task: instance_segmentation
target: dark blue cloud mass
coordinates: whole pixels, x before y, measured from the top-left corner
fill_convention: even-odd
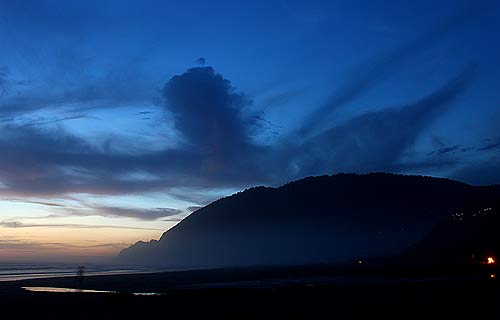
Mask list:
[[[122,6],[121,2],[72,4],[38,0],[27,4],[0,4],[0,35],[9,39],[0,57],[0,196],[15,198],[22,196],[63,197],[77,193],[104,195],[136,194],[160,191],[183,197],[174,190],[240,189],[257,184],[273,185],[309,175],[343,172],[385,171],[428,174],[451,177],[471,183],[500,183],[497,113],[500,68],[496,60],[500,50],[495,41],[500,9],[491,0],[486,7],[470,1],[413,4],[410,8],[396,2],[381,7],[362,1],[354,10],[348,2],[297,5],[281,2],[238,4],[230,2],[206,7],[208,14],[202,14],[197,4],[185,3],[174,9],[168,3],[152,2]],[[133,211],[117,206],[100,206],[102,214],[149,220],[168,217],[171,212],[159,210]],[[198,67],[186,68],[195,61]],[[315,6],[325,8],[319,14]],[[281,10],[275,15],[270,8]]]
[[[242,94],[236,93],[229,80],[225,79],[211,67],[190,68],[183,74],[170,79],[163,90],[168,110],[174,113],[176,128],[181,131],[183,135],[192,146],[203,153],[209,152],[213,154],[217,153],[223,159],[237,153],[248,145],[247,127],[241,114],[242,109],[249,103]]]
[[[0,159],[0,172],[4,186],[2,193],[7,194],[48,195],[78,193],[114,194],[162,190],[178,186],[211,188],[218,187],[246,186],[259,183],[278,183],[307,175],[348,171],[360,172],[381,170],[403,172],[430,166],[429,162],[421,163],[404,163],[404,154],[431,123],[448,109],[471,80],[471,71],[466,71],[418,101],[407,106],[360,114],[303,142],[299,138],[273,146],[263,146],[256,144],[248,133],[254,123],[242,113],[246,100],[243,94],[237,93],[230,83],[210,67],[190,69],[181,75],[173,77],[165,86],[165,108],[174,114],[175,126],[187,142],[177,149],[135,154],[105,152],[62,130],[53,131],[31,126],[4,126],[0,146],[5,155]],[[146,172],[153,175],[155,179],[126,178],[129,172]],[[102,212],[119,212],[107,209]],[[436,167],[443,162],[435,162]]]

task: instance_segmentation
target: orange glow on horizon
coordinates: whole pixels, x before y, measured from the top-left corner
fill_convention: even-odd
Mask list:
[[[47,261],[51,260],[58,261],[85,259],[116,256],[121,250],[131,245],[140,240],[158,239],[164,231],[153,229],[154,230],[107,228],[86,228],[60,227],[7,228],[0,226],[0,234],[3,242],[0,251],[0,262],[9,261]]]

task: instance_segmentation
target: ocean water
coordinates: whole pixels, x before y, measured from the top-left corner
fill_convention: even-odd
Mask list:
[[[43,278],[56,277],[73,276],[77,275],[79,264],[46,264],[24,263],[0,263],[0,282],[5,281],[23,280],[26,279]],[[141,268],[133,266],[113,265],[94,265],[90,264],[85,266],[85,276],[94,275],[129,274],[132,273],[144,273],[158,271],[150,268]]]

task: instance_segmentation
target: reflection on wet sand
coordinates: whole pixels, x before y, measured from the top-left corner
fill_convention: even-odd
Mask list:
[[[114,293],[118,293],[115,291],[93,290],[83,289],[66,288],[46,287],[22,287],[23,290],[34,292],[43,292],[64,293]]]
[[[114,291],[99,290],[81,289],[69,288],[47,287],[22,287],[22,289],[32,292],[40,292],[63,293],[115,293],[115,294],[120,292]],[[149,292],[139,292],[135,293],[131,293],[132,295],[141,296],[150,296],[161,295],[161,293]]]

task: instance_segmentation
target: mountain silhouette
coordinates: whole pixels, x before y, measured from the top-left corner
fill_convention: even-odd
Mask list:
[[[457,212],[487,208],[500,199],[500,186],[478,187],[443,178],[379,173],[362,174],[350,174],[310,177],[288,183],[278,188],[266,187],[254,187],[216,201],[194,212],[174,227],[164,233],[158,241],[139,242],[119,253],[118,260],[123,263],[155,265],[169,267],[220,267],[235,266],[333,263],[348,262],[352,260],[397,254],[424,240],[434,227]]]

